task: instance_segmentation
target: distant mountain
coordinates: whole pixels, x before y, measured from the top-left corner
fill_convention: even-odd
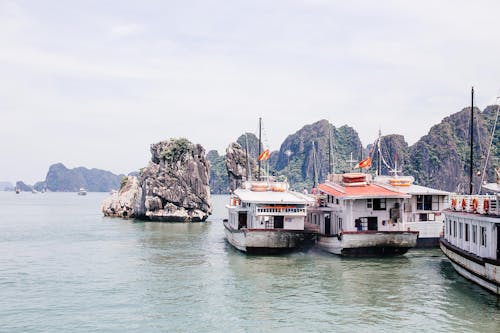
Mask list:
[[[15,187],[21,191],[24,192],[31,192],[33,189],[34,188],[30,185],[26,184],[22,181],[17,181]]]
[[[87,191],[94,192],[106,192],[111,190],[120,188],[120,182],[124,175],[116,175],[108,171],[97,169],[89,169],[82,167],[71,169],[66,168],[61,162],[50,166],[45,181],[36,184],[35,189],[40,190],[44,188],[56,192],[75,192],[84,187]]]
[[[14,187],[12,183],[3,181],[0,181],[0,191],[12,191]]]

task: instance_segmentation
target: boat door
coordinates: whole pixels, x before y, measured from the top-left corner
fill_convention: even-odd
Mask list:
[[[377,231],[378,229],[378,222],[377,217],[367,217],[368,226],[368,230],[372,230]]]
[[[497,236],[497,243],[496,256],[497,260],[500,260],[500,224],[496,224]]]
[[[284,225],[284,216],[274,216],[273,223],[274,221],[274,228],[277,229],[283,229]]]
[[[331,233],[331,220],[330,215],[326,215],[325,218],[325,232],[324,230],[325,235],[330,235]]]
[[[247,212],[239,212],[238,217],[238,229],[245,228],[247,227]]]

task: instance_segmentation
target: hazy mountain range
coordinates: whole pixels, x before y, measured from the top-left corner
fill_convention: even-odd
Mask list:
[[[454,192],[461,192],[468,189],[470,156],[469,144],[470,108],[464,109],[445,118],[438,124],[434,125],[429,132],[414,144],[409,146],[401,134],[382,135],[380,145],[383,159],[386,163],[381,164],[381,174],[389,174],[391,169],[397,168],[399,174],[414,176],[417,184]],[[378,167],[378,149],[371,144],[366,147],[362,146],[358,133],[352,127],[346,126],[336,127],[324,119],[311,124],[306,125],[287,137],[281,145],[279,150],[271,152],[269,160],[263,163],[263,168],[268,167],[271,174],[286,176],[294,189],[311,188],[315,179],[320,182],[324,180],[329,171],[340,173],[352,170],[352,166],[369,155],[373,158],[372,165],[368,172],[375,173]],[[75,191],[82,187],[90,191],[109,191],[120,187],[120,181],[125,175],[116,175],[108,171],[81,167],[68,169],[61,162],[50,166],[46,179],[32,186],[19,182],[15,184],[23,190]],[[474,188],[477,189],[482,179],[483,168],[486,170],[484,181],[494,181],[494,167],[500,165],[500,130],[497,126],[493,139],[488,166],[484,167],[484,161],[492,138],[491,134],[497,112],[497,106],[488,106],[484,111],[475,108],[474,133],[475,140],[474,151]],[[210,177],[210,188],[215,194],[228,192],[228,180],[225,162],[225,155],[220,155],[215,149],[207,152],[207,159],[211,162]],[[241,135],[236,141],[244,148],[248,145],[249,157],[257,159],[259,141],[255,134],[247,133]],[[10,182],[0,182],[0,190],[14,188]]]

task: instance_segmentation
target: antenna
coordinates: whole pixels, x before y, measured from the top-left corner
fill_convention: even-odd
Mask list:
[[[350,166],[350,171],[352,171],[353,167],[353,163],[358,162],[355,160],[353,160],[352,153],[351,151],[350,156],[350,160],[346,161],[349,162]]]

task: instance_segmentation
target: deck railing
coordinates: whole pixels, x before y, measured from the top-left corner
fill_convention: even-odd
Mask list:
[[[499,198],[495,195],[454,195],[450,197],[450,209],[457,211],[461,211],[465,212],[483,214],[496,215],[500,215],[500,207]]]
[[[294,208],[288,207],[258,207],[256,211],[257,214],[305,214],[306,212],[306,208],[302,208],[292,207]]]

